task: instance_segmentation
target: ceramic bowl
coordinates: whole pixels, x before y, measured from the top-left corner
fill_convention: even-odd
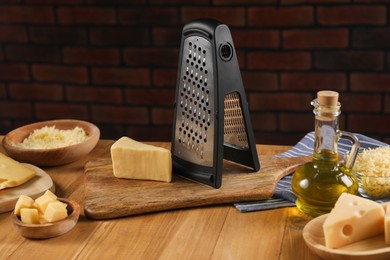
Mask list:
[[[11,217],[14,225],[18,230],[23,237],[35,239],[44,239],[59,236],[71,230],[76,224],[78,220],[80,213],[80,207],[78,203],[74,201],[63,198],[58,198],[58,200],[67,204],[68,217],[62,220],[56,222],[43,224],[28,224],[24,223],[19,219],[21,218],[13,213],[12,212]]]
[[[20,127],[8,133],[3,139],[3,146],[8,155],[14,159],[21,162],[30,163],[39,166],[54,166],[61,165],[73,162],[88,154],[96,145],[100,137],[100,130],[93,124],[85,121],[77,120],[70,120],[66,119],[64,120],[54,120],[35,123]],[[73,129],[78,126],[84,129],[88,137],[84,142],[60,148],[42,149],[23,148],[15,145],[15,144],[20,143],[35,130],[45,126],[54,126],[58,129],[63,130],[68,130]]]

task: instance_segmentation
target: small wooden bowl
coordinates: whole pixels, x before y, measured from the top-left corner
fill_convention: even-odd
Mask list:
[[[85,121],[77,120],[52,120],[50,121],[46,121],[30,124],[16,129],[8,133],[3,140],[3,146],[8,155],[18,161],[28,163],[39,166],[55,166],[70,163],[77,160],[91,151],[96,145],[100,137],[100,130],[93,124]],[[46,149],[27,149],[13,145],[21,142],[35,130],[45,126],[54,126],[58,129],[65,130],[73,129],[77,126],[83,128],[86,133],[89,137],[87,140],[81,143],[60,148]]]
[[[63,198],[58,198],[58,200],[67,204],[68,217],[62,220],[56,222],[44,224],[27,224],[22,222],[18,216],[13,213],[11,214],[11,218],[15,226],[19,231],[21,235],[27,238],[40,239],[44,239],[59,236],[67,232],[73,228],[76,224],[78,220],[80,213],[80,207],[78,203],[74,201]]]

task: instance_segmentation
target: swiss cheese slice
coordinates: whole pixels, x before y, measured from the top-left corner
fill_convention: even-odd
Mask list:
[[[343,193],[339,198],[334,207],[323,224],[323,228],[325,239],[325,243],[326,247],[335,249],[359,241],[384,233],[384,208],[378,203],[358,196],[346,193]]]
[[[7,188],[12,187],[18,186],[26,182],[32,178],[36,175],[35,171],[26,167],[18,162],[7,156],[1,153],[0,154],[0,190]]]
[[[163,148],[138,142],[127,137],[122,137],[111,146],[111,155],[113,166],[113,172],[115,177],[120,178],[133,179],[150,180],[170,182],[172,178],[172,162],[170,150]]]

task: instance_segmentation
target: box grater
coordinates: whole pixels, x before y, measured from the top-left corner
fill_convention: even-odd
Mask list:
[[[172,154],[174,171],[186,177],[217,188],[221,187],[223,160],[226,159],[250,167],[255,171],[259,171],[260,165],[255,144],[248,106],[237,59],[230,31],[226,25],[214,20],[197,20],[187,24],[183,27],[177,80],[176,95],[174,110],[174,122],[172,140]]]

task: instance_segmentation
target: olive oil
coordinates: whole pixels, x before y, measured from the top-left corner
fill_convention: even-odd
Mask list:
[[[352,169],[360,145],[358,140],[354,134],[338,130],[338,116],[340,113],[340,104],[338,101],[338,93],[331,91],[321,91],[317,93],[317,98],[311,103],[314,107],[315,121],[315,131],[314,150],[311,162],[304,164],[294,173],[292,181],[292,189],[297,198],[296,203],[297,208],[308,215],[317,216],[330,212],[340,195],[344,192],[355,194],[358,189],[358,181]],[[353,142],[350,154],[345,163],[340,159],[338,152],[338,141],[341,137],[350,139]]]

